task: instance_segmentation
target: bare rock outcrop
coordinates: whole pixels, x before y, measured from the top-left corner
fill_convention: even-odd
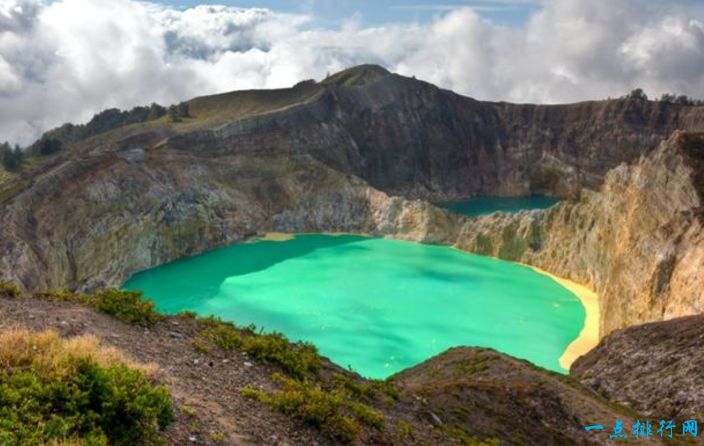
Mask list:
[[[558,275],[591,285],[600,295],[601,329],[602,335],[619,328],[642,323],[701,313],[704,309],[704,249],[702,177],[704,173],[704,135],[676,132],[655,151],[643,157],[633,165],[624,164],[610,171],[598,192],[584,191],[577,202],[566,201],[547,211],[523,212],[515,216],[500,214],[468,221],[461,227],[457,240],[458,246],[463,249],[535,265]]]
[[[674,319],[669,321],[652,323],[615,331],[603,339],[596,348],[576,361],[571,370],[571,375],[609,399],[626,405],[642,414],[653,418],[678,420],[699,419],[704,411],[704,361],[701,356],[704,346],[704,316],[699,315]]]

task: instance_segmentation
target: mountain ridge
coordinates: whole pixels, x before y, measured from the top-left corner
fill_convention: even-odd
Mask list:
[[[5,217],[0,233],[0,276],[31,290],[46,288],[92,289],[118,285],[136,271],[244,239],[260,232],[358,232],[405,237],[433,243],[458,243],[454,233],[464,220],[433,208],[428,201],[463,198],[475,195],[524,195],[542,193],[575,199],[600,187],[607,171],[650,152],[677,127],[695,130],[704,127],[704,108],[628,99],[561,106],[544,106],[485,103],[444,91],[422,81],[372,70],[375,81],[356,86],[305,84],[285,90],[291,96],[279,97],[280,91],[266,93],[272,100],[237,103],[232,99],[252,92],[233,93],[208,98],[247,112],[274,104],[276,111],[236,119],[224,112],[217,122],[202,114],[208,100],[198,106],[191,100],[192,116],[177,122],[161,121],[112,130],[69,146],[12,179],[0,183],[0,209]],[[543,269],[586,283],[594,282],[584,271],[541,262]],[[499,248],[493,255],[511,260],[519,259],[514,248]],[[480,242],[462,242],[465,249],[486,252]],[[516,246],[531,246],[531,241],[515,240]],[[360,77],[366,68],[344,74]],[[532,256],[526,263],[541,261]],[[223,107],[213,106],[216,115]]]
[[[664,407],[660,397],[680,402],[671,385],[644,399],[634,394],[637,386],[654,390],[643,382],[662,377],[659,367],[678,349],[676,341],[656,346],[657,360],[651,362],[633,389],[615,389],[600,380],[628,377],[621,361],[638,359],[633,350],[642,331],[656,339],[687,324],[688,352],[697,348],[699,317],[648,326],[629,326],[704,312],[701,271],[704,266],[703,194],[704,162],[704,109],[630,99],[549,106],[486,103],[465,98],[423,82],[373,71],[370,77],[342,77],[342,84],[324,88],[307,82],[286,91],[286,98],[272,92],[267,103],[243,93],[209,99],[224,102],[207,116],[208,100],[192,106],[194,115],[173,123],[165,119],[115,129],[76,143],[30,164],[24,171],[0,182],[0,278],[20,284],[27,296],[3,299],[2,321],[34,328],[56,327],[65,336],[92,331],[143,360],[158,357],[179,404],[202,403],[211,421],[215,415],[238,444],[246,433],[261,444],[280,434],[285,441],[327,440],[321,431],[244,400],[223,384],[211,390],[203,377],[274,387],[271,375],[252,375],[247,369],[270,366],[265,362],[236,361],[220,352],[206,357],[190,336],[199,333],[193,323],[168,318],[151,331],[127,326],[72,302],[49,302],[29,296],[35,291],[67,288],[84,292],[122,284],[132,273],[267,232],[352,232],[454,246],[460,249],[533,265],[592,287],[600,294],[602,344],[574,366],[584,385],[495,352],[468,348],[454,349],[398,374],[403,404],[374,406],[421,426],[424,438],[464,444],[477,438],[516,444],[531,442],[536,431],[545,444],[605,444],[609,440],[584,431],[585,424],[610,422],[617,416],[629,422],[640,417],[598,396],[598,390],[649,415]],[[568,198],[551,209],[469,218],[435,207],[431,201],[483,194],[501,195],[550,194]],[[234,425],[225,414],[234,402],[256,429]],[[370,445],[381,432],[371,429],[363,432]],[[277,431],[270,420],[285,420],[286,432]],[[183,413],[177,434],[189,434]],[[681,372],[673,384],[688,383]],[[399,424],[395,432],[410,431]],[[326,362],[327,370],[340,369]]]

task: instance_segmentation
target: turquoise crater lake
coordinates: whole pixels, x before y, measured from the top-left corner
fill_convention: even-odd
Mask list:
[[[168,313],[190,310],[203,315],[215,315],[242,325],[253,323],[267,331],[280,331],[293,340],[306,340],[317,346],[321,353],[343,367],[351,367],[365,377],[382,378],[419,363],[453,346],[475,346],[490,347],[555,371],[565,372],[557,362],[568,344],[577,337],[584,324],[585,310],[576,296],[549,277],[517,264],[462,252],[452,248],[362,236],[309,234],[282,241],[264,240],[233,245],[135,274],[124,285],[125,289],[140,290],[154,300],[159,310]]]

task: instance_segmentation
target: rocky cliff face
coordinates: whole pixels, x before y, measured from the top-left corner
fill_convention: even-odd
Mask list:
[[[0,278],[18,281],[25,289],[68,288],[88,289],[122,283],[131,273],[267,231],[339,231],[362,232],[436,243],[456,244],[460,248],[533,264],[554,273],[591,284],[602,295],[603,333],[630,324],[700,311],[702,297],[696,272],[704,256],[700,244],[699,196],[692,161],[700,154],[698,137],[681,135],[632,167],[619,167],[609,173],[599,193],[581,189],[600,185],[606,171],[650,151],[657,141],[677,128],[704,128],[703,108],[629,100],[604,101],[560,106],[541,106],[483,103],[426,84],[369,67],[346,72],[322,83],[269,92],[240,92],[192,100],[192,118],[177,124],[157,122],[123,128],[77,143],[13,180],[0,184]],[[422,199],[467,197],[474,194],[517,195],[537,192],[582,198],[547,211],[467,219],[438,209]]]
[[[514,216],[499,214],[462,223],[455,241],[463,249],[535,265],[561,276],[591,285],[600,295],[601,333],[606,334],[615,329],[641,323],[700,313],[704,310],[704,246],[703,215],[704,135],[677,132],[657,149],[632,165],[621,165],[608,173],[603,185],[598,192],[584,191],[579,201],[562,203],[547,211],[524,212]]]
[[[326,104],[320,116],[325,120],[327,132],[337,132],[336,142],[317,144],[307,139],[310,153],[335,169],[360,177],[376,188],[393,195],[434,200],[466,197],[472,195],[525,195],[536,193],[565,196],[575,193],[581,186],[598,187],[607,171],[621,163],[634,160],[677,129],[704,131],[704,108],[681,107],[670,104],[629,100],[600,101],[566,105],[543,106],[480,102],[439,89],[429,84],[394,75],[387,75],[361,88],[330,88],[316,104]]]

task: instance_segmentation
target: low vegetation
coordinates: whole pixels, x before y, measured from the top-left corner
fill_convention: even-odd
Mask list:
[[[0,296],[3,296],[15,298],[19,297],[21,293],[19,288],[16,284],[6,281],[0,280]]]
[[[330,379],[320,375],[322,359],[313,345],[306,343],[291,343],[281,333],[257,334],[253,326],[240,329],[215,317],[199,319],[204,326],[193,342],[198,350],[209,352],[213,347],[227,351],[238,349],[253,358],[271,363],[279,367],[283,373],[275,373],[271,376],[279,388],[272,392],[245,386],[243,394],[312,425],[339,442],[349,443],[357,439],[364,426],[381,432],[386,431],[383,415],[367,402],[400,399],[398,389],[393,384],[383,381],[362,381],[342,373],[337,373]],[[195,317],[191,314],[181,314],[182,317]]]
[[[16,145],[13,149],[8,142],[0,144],[0,163],[5,170],[9,172],[15,172],[21,169],[24,158],[24,153],[20,147]]]
[[[345,443],[350,443],[357,439],[364,425],[380,430],[384,430],[384,419],[382,414],[368,405],[354,399],[348,388],[340,384],[330,389],[324,389],[319,385],[306,380],[298,380],[275,373],[274,379],[280,386],[280,390],[270,393],[249,387],[243,389],[244,395],[274,407],[282,412],[315,426],[338,441]]]
[[[704,105],[704,100],[695,99],[682,94],[664,93],[657,101],[665,103],[675,104],[689,106],[699,106]],[[623,98],[647,101],[650,99],[649,98],[642,88],[636,88]]]
[[[237,348],[255,359],[268,361],[277,364],[287,373],[300,379],[305,378],[318,372],[322,363],[316,349],[312,344],[300,342],[292,343],[281,333],[259,334],[254,334],[254,327],[249,327],[242,330],[237,329],[232,323],[222,321],[214,316],[199,320],[206,326],[195,339],[196,347],[202,350],[209,350],[208,344],[219,347],[224,350],[230,350]]]
[[[321,81],[321,84],[326,85],[340,85],[348,87],[354,87],[368,85],[378,80],[379,78],[389,74],[383,67],[375,65],[363,65],[360,66],[349,68],[332,75],[328,75],[325,79]]]
[[[278,389],[269,392],[249,387],[243,389],[244,395],[271,406],[284,413],[316,427],[339,443],[351,443],[366,429],[380,433],[388,433],[384,417],[372,404],[385,404],[400,399],[400,394],[393,382],[361,379],[350,373],[341,371],[333,374],[321,374],[323,360],[313,345],[301,342],[290,342],[282,333],[257,333],[254,326],[240,328],[216,317],[199,318],[194,312],[182,312],[177,317],[197,320],[200,329],[194,339],[194,347],[206,354],[217,348],[228,352],[236,349],[257,360],[270,364],[279,370],[271,376]],[[86,304],[128,323],[149,327],[164,317],[155,311],[153,302],[144,300],[140,292],[108,289],[94,294],[84,294],[67,291],[51,291],[38,294],[41,298]],[[120,379],[128,383],[138,391],[141,382],[125,365],[103,372],[88,371],[99,376],[99,380]],[[128,444],[112,442],[111,431],[79,430],[87,434],[78,444]],[[20,289],[11,283],[0,281],[0,295],[19,298]],[[165,422],[148,423],[149,431],[141,432],[146,438],[135,444],[159,444],[157,440],[150,440],[150,432],[155,433]],[[45,438],[73,440],[74,431],[70,429],[51,430],[60,434]],[[100,411],[113,410],[111,405],[94,407],[96,413],[89,416],[90,420],[109,416]],[[48,384],[37,382],[37,393]],[[160,402],[148,394],[152,405]],[[408,425],[404,435],[413,435]],[[52,333],[53,342],[59,342]],[[161,417],[166,421],[172,415]],[[148,413],[156,416],[155,409]],[[95,439],[90,436],[95,431]]]
[[[440,427],[441,431],[447,435],[459,441],[461,445],[466,446],[500,446],[501,443],[496,439],[479,440],[460,427],[452,425]]]
[[[160,432],[174,419],[171,398],[167,390],[153,382],[153,368],[131,362],[115,350],[101,346],[96,338],[86,336],[64,340],[54,331],[35,333],[23,330],[13,330],[0,333],[0,445],[33,445],[50,444],[99,446],[104,445],[164,445]]]
[[[186,118],[190,117],[190,113],[189,104],[185,102],[183,102],[177,105],[171,105],[168,110],[168,115],[172,123],[173,122],[179,122]]]
[[[127,111],[113,108],[102,111],[93,116],[89,122],[85,124],[76,125],[68,123],[44,133],[38,141],[28,148],[29,153],[43,155],[59,151],[64,144],[79,141],[101,133],[127,125],[159,119],[167,114],[167,109],[159,104],[154,103],[149,106],[139,106]]]
[[[107,109],[96,114],[85,124],[76,125],[68,123],[44,133],[39,139],[24,150],[17,147],[11,149],[7,143],[0,145],[0,160],[7,171],[15,171],[20,170],[24,156],[46,156],[60,151],[68,144],[84,140],[90,137],[118,128],[133,124],[154,121],[168,115],[171,122],[179,122],[185,118],[190,117],[189,103],[183,102],[168,108],[155,103],[148,106],[138,106],[128,110],[122,110],[115,108]]]
[[[93,294],[83,294],[65,290],[63,291],[51,291],[40,293],[39,297],[50,299],[83,303],[93,307],[98,310],[113,316],[121,321],[145,327],[152,327],[157,321],[162,320],[164,316],[157,312],[152,301],[148,299],[144,299],[142,293],[137,291],[130,291],[115,289],[107,289]]]

